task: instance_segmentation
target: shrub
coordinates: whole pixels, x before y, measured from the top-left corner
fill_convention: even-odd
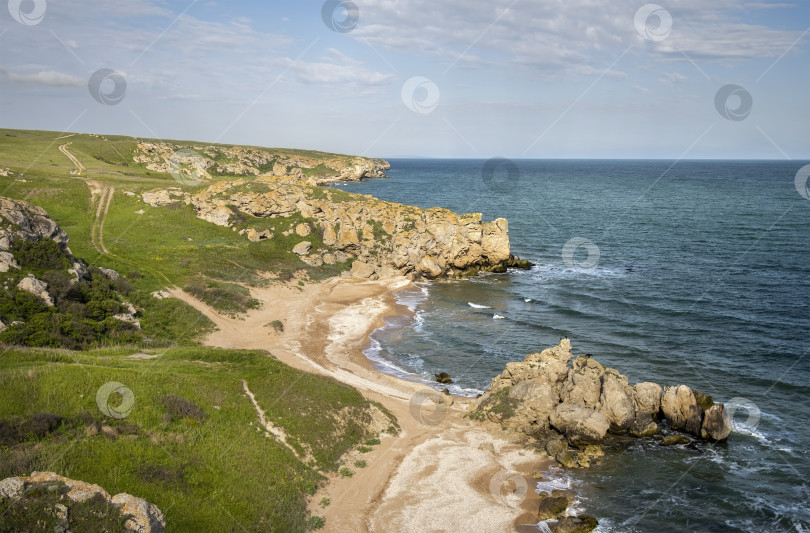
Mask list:
[[[173,394],[169,394],[160,398],[161,403],[165,406],[172,420],[181,420],[187,418],[199,422],[203,420],[207,416],[199,406],[193,402],[185,398]]]

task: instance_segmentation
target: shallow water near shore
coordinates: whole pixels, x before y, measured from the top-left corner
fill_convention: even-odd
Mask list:
[[[485,220],[508,218],[513,253],[538,264],[530,270],[443,283],[424,283],[398,294],[399,302],[411,308],[415,316],[393,316],[374,335],[366,356],[381,370],[412,379],[431,380],[434,372],[447,372],[454,378],[451,393],[473,395],[484,390],[506,364],[570,337],[576,354],[592,353],[597,360],[626,374],[631,382],[654,381],[663,385],[686,384],[737,406],[734,431],[725,444],[700,443],[699,450],[660,447],[648,440],[617,441],[601,464],[565,474],[581,498],[580,507],[600,520],[598,531],[810,531],[810,429],[803,421],[810,408],[810,282],[808,278],[810,202],[800,196],[793,185],[796,173],[806,162],[711,161],[515,161],[520,171],[515,181],[497,173],[489,188],[482,177],[483,160],[391,160],[390,179],[339,185],[342,189],[425,208],[444,207],[459,212],[482,212]],[[578,268],[563,261],[562,246],[577,236],[596,245],[600,256],[594,268]],[[579,247],[572,261],[586,264],[587,248]]]

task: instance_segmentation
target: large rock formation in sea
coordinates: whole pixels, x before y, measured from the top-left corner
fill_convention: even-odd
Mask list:
[[[714,403],[710,397],[685,385],[665,388],[655,383],[645,382],[629,385],[627,377],[587,356],[573,356],[569,339],[564,339],[555,347],[530,354],[521,362],[508,363],[503,373],[493,379],[491,386],[477,402],[473,418],[484,418],[497,423],[519,440],[532,441],[543,446],[550,455],[566,466],[584,466],[601,451],[597,447],[609,433],[637,437],[652,437],[661,431],[661,422],[665,420],[668,430],[681,431],[705,440],[722,441],[728,437],[732,428],[729,414],[721,403]],[[569,452],[568,443],[581,451],[576,457]]]
[[[501,218],[491,222],[483,222],[481,214],[457,214],[441,208],[425,209],[379,200],[367,195],[352,194],[333,189],[313,187],[292,176],[265,176],[252,180],[220,181],[195,194],[184,193],[179,188],[143,193],[143,200],[150,205],[159,206],[182,201],[193,206],[199,218],[223,226],[233,226],[242,215],[258,218],[288,217],[296,213],[308,220],[321,237],[324,246],[318,250],[306,250],[300,259],[311,265],[339,262],[336,258],[353,259],[351,273],[353,277],[373,279],[402,275],[415,279],[424,278],[430,279],[471,275],[480,271],[504,271],[507,266],[527,267],[528,263],[511,256],[507,221]],[[256,241],[272,237],[271,232],[260,233],[248,227],[245,237]],[[299,234],[306,233],[307,229],[298,228]]]
[[[125,524],[126,531],[141,533],[164,533],[166,522],[165,516],[159,508],[143,499],[124,493],[112,496],[100,486],[67,478],[52,472],[33,472],[30,476],[12,477],[0,481],[0,503],[9,502],[13,505],[28,505],[34,502],[38,494],[59,493],[59,503],[54,503],[52,508],[45,510],[60,523],[55,531],[71,531],[71,508],[92,500],[95,506],[102,502],[119,509],[120,515],[129,516]]]

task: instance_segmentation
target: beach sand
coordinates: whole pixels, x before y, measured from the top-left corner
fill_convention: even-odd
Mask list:
[[[515,531],[518,524],[532,524],[537,505],[531,473],[548,467],[547,460],[497,436],[493,429],[463,417],[472,405],[471,399],[441,396],[424,384],[411,382],[374,370],[362,351],[368,346],[370,333],[383,325],[386,316],[409,311],[396,303],[394,292],[410,285],[406,277],[374,282],[337,278],[301,286],[291,283],[251,289],[252,295],[261,302],[261,307],[235,319],[226,317],[177,288],[171,294],[199,310],[215,323],[218,329],[205,339],[205,344],[226,348],[261,349],[269,351],[281,361],[298,369],[328,376],[356,388],[370,400],[379,402],[395,415],[402,429],[397,436],[383,436],[380,443],[369,453],[352,452],[345,460],[355,474],[350,478],[331,475],[309,502],[310,513],[326,518],[323,531],[348,532],[400,532],[459,531],[498,532]],[[267,324],[275,320],[282,320],[284,332],[277,332]],[[353,468],[354,460],[366,460],[366,468]],[[319,505],[324,497],[331,502],[326,508]]]

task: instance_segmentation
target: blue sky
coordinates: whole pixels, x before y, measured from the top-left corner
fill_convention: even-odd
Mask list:
[[[0,125],[4,127],[75,131],[313,149],[376,156],[560,158],[733,158],[810,159],[810,5],[809,1],[674,0],[656,5],[624,0],[355,0],[353,5],[334,0],[335,14],[324,19],[324,2],[108,0],[8,0],[9,9],[0,6]],[[127,88],[116,106],[94,100],[87,82],[102,67],[116,71],[96,89],[107,95],[124,79]],[[730,84],[737,85],[719,105],[715,102],[718,91]],[[333,20],[348,26],[339,32],[328,27]]]

